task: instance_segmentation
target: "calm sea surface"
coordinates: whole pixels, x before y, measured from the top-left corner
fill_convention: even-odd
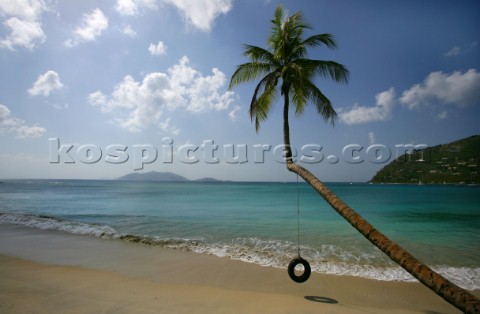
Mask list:
[[[160,246],[231,258],[262,265],[286,268],[289,262],[297,253],[297,192],[300,200],[300,254],[309,261],[313,271],[341,275],[351,275],[384,280],[414,280],[411,276],[397,266],[369,243],[326,203],[311,187],[304,183],[217,183],[183,182],[179,183],[70,180],[17,180],[0,183],[0,223],[13,223],[37,228],[57,230],[106,238],[125,238]],[[415,256],[458,284],[469,289],[480,289],[480,187],[443,185],[380,185],[331,183],[327,185],[348,204],[377,228]]]

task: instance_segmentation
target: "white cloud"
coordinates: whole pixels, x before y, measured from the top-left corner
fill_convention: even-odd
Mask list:
[[[27,126],[24,120],[17,118],[11,116],[11,110],[6,106],[0,103],[0,135],[3,135],[7,133],[15,133],[18,138],[36,138],[42,136],[46,131],[46,129],[41,127],[35,126]]]
[[[175,6],[183,16],[187,23],[190,24],[199,29],[206,32],[210,31],[216,18],[222,14],[226,14],[232,9],[232,0],[163,0]]]
[[[183,109],[189,112],[202,112],[210,110],[218,111],[227,109],[233,101],[234,93],[230,91],[224,91],[226,83],[226,76],[219,70],[213,67],[211,76],[204,76],[198,71],[191,67],[187,57],[182,57],[177,64],[169,68],[167,73],[156,72],[147,74],[141,82],[135,81],[129,74],[119,83],[115,85],[112,93],[109,97],[99,91],[92,93],[88,96],[88,102],[93,105],[100,106],[102,112],[114,115],[113,121],[122,127],[134,132],[138,131],[150,125],[160,126],[160,118],[165,110]],[[169,126],[169,122],[162,127]]]
[[[444,56],[448,56],[446,57],[452,56],[456,56],[460,54],[461,52],[461,48],[457,46],[454,47],[444,54]]]
[[[139,15],[142,8],[157,9],[158,7],[156,1],[157,0],[117,0],[115,7],[115,9],[120,15],[127,16],[134,16]]]
[[[60,80],[58,73],[50,70],[44,74],[40,75],[36,81],[33,85],[28,91],[28,93],[35,96],[38,95],[48,96],[54,90],[62,89],[63,85]]]
[[[213,76],[200,77],[196,77],[188,89],[187,93],[190,99],[190,103],[188,104],[187,109],[194,112],[199,112],[207,109],[226,110],[233,101],[233,92],[226,92],[222,94],[220,92],[221,88],[225,85],[226,81],[225,75],[220,70],[212,68]]]
[[[144,9],[158,10],[158,3],[171,5],[177,9],[184,19],[186,23],[202,31],[209,32],[213,26],[214,22],[218,16],[228,13],[232,7],[233,0],[152,0],[117,0],[115,7],[115,9],[120,15],[127,16],[137,16],[141,14]]]
[[[228,115],[229,115],[229,116],[232,121],[236,121],[237,117],[237,113],[240,111],[241,107],[240,106],[236,106],[233,108],[234,109],[230,111]]]
[[[138,35],[137,34],[130,25],[124,25],[123,29],[123,33],[128,36],[132,38],[134,38]]]
[[[0,104],[0,124],[4,125],[8,124],[6,122],[9,117],[11,113],[11,112],[7,106]]]
[[[118,0],[115,6],[115,9],[118,13],[122,15],[129,16],[137,15],[138,13],[138,7],[136,3],[132,0]]]
[[[157,56],[161,55],[165,55],[167,50],[167,46],[161,41],[159,41],[157,45],[151,43],[148,49],[151,55],[157,55]]]
[[[67,47],[72,47],[84,42],[88,42],[93,41],[102,34],[102,32],[108,29],[109,24],[108,19],[103,13],[100,9],[96,8],[90,13],[84,15],[80,26],[77,27],[74,31],[73,38],[64,42]]]
[[[30,126],[22,125],[16,129],[17,137],[20,138],[37,138],[42,136],[45,132],[45,128],[40,127],[36,126]]]
[[[398,101],[410,110],[418,109],[429,106],[433,108],[440,107],[440,112],[435,115],[436,119],[442,120],[448,118],[448,111],[440,106],[451,105],[458,108],[462,108],[476,104],[480,104],[480,73],[475,69],[471,69],[463,73],[458,71],[448,74],[439,71],[430,73],[421,84],[415,84],[409,89],[404,91]],[[394,89],[392,88],[376,95],[376,106],[370,107],[360,106],[356,103],[351,109],[347,110],[341,108],[339,111],[340,120],[345,123],[350,125],[375,121],[385,121],[391,118],[391,113],[396,102]]]
[[[475,41],[472,42],[462,47],[456,46],[452,48],[447,52],[445,53],[444,54],[445,57],[452,57],[467,53],[471,52],[477,45],[478,43]]]
[[[341,121],[345,123],[350,125],[355,124],[365,123],[377,121],[385,121],[391,119],[391,113],[395,104],[395,91],[393,87],[388,90],[380,93],[375,96],[376,100],[376,105],[373,107],[360,106],[356,103],[349,111],[339,110],[339,116]]]
[[[4,15],[15,16],[19,17],[23,19],[28,19],[30,20],[38,18],[46,8],[46,6],[43,0],[17,0],[13,1],[9,0],[0,0],[0,15]]]
[[[108,103],[107,98],[104,94],[99,91],[97,91],[88,95],[88,101],[91,105],[95,106],[99,106],[101,107],[101,111],[105,113],[113,111],[115,107],[108,106]]]
[[[180,129],[175,126],[170,124],[171,119],[169,118],[168,118],[163,122],[159,122],[159,128],[165,133],[169,133],[176,136],[177,135],[179,134],[180,130]]]
[[[0,47],[4,47],[13,50],[17,47],[22,47],[31,50],[35,48],[37,44],[41,44],[45,41],[46,37],[43,31],[40,19],[43,12],[49,10],[43,0],[20,0],[16,1],[6,0],[0,0],[0,16],[5,17],[3,25],[10,30],[10,34],[5,38],[0,40]]]
[[[471,69],[464,73],[456,71],[450,74],[446,74],[442,72],[432,72],[426,77],[423,83],[414,85],[409,89],[404,91],[400,99],[401,103],[411,110],[434,104],[448,104],[460,107],[465,107],[476,103],[480,103],[480,73],[475,69]]]
[[[443,120],[447,118],[448,116],[447,110],[446,112],[445,110],[441,112],[437,115],[437,117],[439,120]]]

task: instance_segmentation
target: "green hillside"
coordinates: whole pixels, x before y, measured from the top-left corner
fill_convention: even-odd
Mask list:
[[[476,135],[467,138],[446,144],[438,145],[413,152],[401,156],[383,168],[372,178],[370,182],[377,183],[422,183],[433,184],[450,183],[463,184],[480,183],[480,173],[478,173],[480,162],[480,135]]]

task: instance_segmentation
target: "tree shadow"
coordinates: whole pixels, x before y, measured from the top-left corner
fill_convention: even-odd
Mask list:
[[[307,300],[314,302],[317,302],[331,304],[338,304],[338,301],[334,299],[328,297],[318,296],[305,296],[304,298]]]

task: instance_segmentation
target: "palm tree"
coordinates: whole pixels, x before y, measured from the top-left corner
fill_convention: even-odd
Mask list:
[[[308,103],[312,103],[323,118],[334,123],[337,115],[329,100],[318,88],[313,81],[316,77],[326,77],[343,84],[348,82],[349,72],[346,67],[336,62],[307,59],[307,49],[324,45],[329,48],[336,48],[336,42],[331,34],[319,34],[304,38],[304,31],[311,28],[305,21],[300,11],[290,16],[279,5],[275,12],[270,35],[267,40],[267,49],[249,45],[244,45],[244,53],[251,61],[238,66],[231,78],[229,88],[231,89],[237,85],[260,78],[254,91],[249,111],[251,119],[255,122],[255,127],[258,133],[261,122],[267,119],[269,111],[279,96],[283,96],[284,105],[283,110],[283,127],[286,165],[288,170],[297,174],[307,182],[342,216],[365,237],[388,256],[425,285],[447,301],[461,310],[468,313],[480,313],[480,300],[467,291],[459,287],[435,272],[380,232],[358,214],[339,198],[309,171],[293,161],[290,143],[289,116],[289,110],[293,107],[296,115],[301,114]]]

